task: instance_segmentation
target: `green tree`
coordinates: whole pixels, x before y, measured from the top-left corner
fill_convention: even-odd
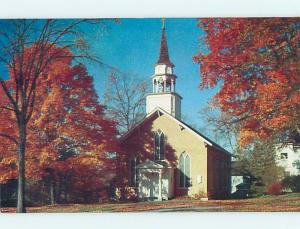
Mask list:
[[[283,178],[284,172],[283,168],[279,166],[276,162],[276,154],[274,141],[257,141],[247,148],[242,149],[242,148],[238,151],[237,158],[235,165],[235,169],[240,173],[244,175],[249,175],[253,178],[254,184],[252,187],[254,191],[261,193],[261,192],[265,192],[267,186],[274,182],[278,182]]]

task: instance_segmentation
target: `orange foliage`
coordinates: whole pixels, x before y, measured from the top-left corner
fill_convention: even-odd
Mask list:
[[[211,18],[207,19],[199,19],[198,26],[204,29],[206,34],[205,41],[210,51],[208,54],[200,53],[194,59],[201,64],[201,88],[215,88],[220,81],[221,89],[215,96],[217,106],[231,117],[233,123],[237,123],[241,126],[240,139],[241,145],[246,145],[257,139],[264,139],[276,134],[290,138],[295,132],[300,130],[300,65],[299,60],[300,18]]]
[[[26,158],[26,177],[33,179],[38,180],[50,175],[54,179],[58,179],[62,175],[67,175],[71,178],[72,188],[77,190],[88,191],[92,189],[98,189],[110,178],[109,175],[114,167],[114,160],[109,159],[105,153],[117,150],[116,132],[115,123],[105,117],[103,106],[99,104],[97,95],[93,85],[93,81],[92,77],[88,75],[84,66],[80,64],[73,66],[70,52],[65,50],[67,58],[57,59],[53,62],[43,71],[43,75],[39,80],[37,84],[37,95],[35,103],[34,112],[27,129]],[[16,147],[12,142],[5,138],[1,138],[0,145],[0,183],[3,183],[10,179],[17,177],[17,160]],[[8,133],[12,136],[18,137],[15,117],[13,112],[7,109],[2,109],[0,115],[0,132],[4,133]],[[0,94],[0,107],[6,106],[7,101],[2,92]],[[14,72],[10,71],[11,79],[6,82],[13,87]],[[31,50],[30,48],[25,51],[25,55],[31,55]],[[53,48],[53,52],[58,48]]]

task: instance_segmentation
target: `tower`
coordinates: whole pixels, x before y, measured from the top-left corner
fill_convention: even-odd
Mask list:
[[[146,110],[147,114],[148,114],[158,107],[169,113],[169,114],[178,119],[181,119],[181,101],[182,97],[176,93],[175,89],[176,81],[177,76],[173,72],[174,64],[170,61],[167,43],[166,37],[166,33],[163,19],[162,32],[159,56],[157,63],[155,65],[154,74],[151,78],[153,87],[152,93],[149,93],[146,98]]]

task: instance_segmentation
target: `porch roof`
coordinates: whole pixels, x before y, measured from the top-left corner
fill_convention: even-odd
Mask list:
[[[149,160],[147,161],[142,163],[136,166],[137,169],[157,169],[172,168],[172,166],[166,161],[155,161]]]

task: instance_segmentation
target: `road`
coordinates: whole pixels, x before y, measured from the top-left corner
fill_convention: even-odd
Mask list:
[[[177,207],[169,208],[157,209],[150,211],[153,212],[218,212],[225,211],[220,207],[216,207],[198,206],[192,206],[194,207],[188,206],[185,206],[181,207]]]

